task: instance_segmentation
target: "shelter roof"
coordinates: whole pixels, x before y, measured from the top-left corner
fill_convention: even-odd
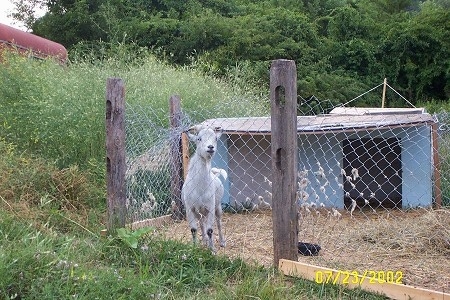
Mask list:
[[[435,123],[433,117],[421,108],[408,109],[378,108],[374,109],[370,108],[336,108],[328,114],[309,116],[297,116],[297,129],[298,133],[322,133],[330,131],[371,130],[383,128],[402,127],[408,127],[422,124],[430,124]],[[270,117],[241,117],[237,118],[225,118],[209,119],[204,121],[199,125],[221,128],[224,133],[246,133],[263,134],[271,132],[271,121]]]

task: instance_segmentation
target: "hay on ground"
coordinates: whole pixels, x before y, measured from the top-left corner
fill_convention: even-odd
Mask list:
[[[438,291],[450,292],[450,209],[427,210],[385,210],[371,214],[364,212],[354,213],[352,218],[346,211],[338,219],[325,211],[318,210],[307,214],[303,213],[299,221],[299,241],[319,244],[322,249],[317,257],[299,256],[299,261],[311,264],[347,271],[355,270],[363,274],[365,270],[376,271],[401,271],[403,275],[402,282],[409,285],[432,289]],[[218,254],[234,258],[241,258],[249,262],[269,266],[273,265],[272,215],[269,210],[244,214],[225,213],[223,217],[224,231],[227,241],[227,247],[218,249]],[[168,238],[179,240],[186,243],[191,243],[191,236],[187,221],[169,224],[160,231]]]

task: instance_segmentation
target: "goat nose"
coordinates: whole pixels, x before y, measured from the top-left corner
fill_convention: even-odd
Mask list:
[[[211,151],[212,149],[213,151],[214,147],[213,145],[209,145],[208,147]]]

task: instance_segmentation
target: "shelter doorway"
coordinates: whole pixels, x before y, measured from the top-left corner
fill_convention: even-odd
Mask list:
[[[343,168],[346,174],[343,179],[344,187],[344,204],[347,208],[351,206],[351,200],[354,199],[359,207],[376,209],[377,208],[402,208],[402,172],[401,149],[399,138],[369,138],[347,139],[343,141]]]

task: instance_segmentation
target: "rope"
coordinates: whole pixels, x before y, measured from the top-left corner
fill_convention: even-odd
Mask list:
[[[404,97],[393,88],[388,84],[386,82],[386,85],[398,95],[404,100],[411,106],[414,108],[416,108],[413,104]]]
[[[367,91],[360,95],[343,104],[339,105],[342,107],[343,107],[347,106],[350,103],[354,101],[372,91],[384,84],[385,83],[380,83],[380,84]],[[416,108],[413,104],[399,93],[392,87],[387,83],[386,84],[387,86],[399,96],[408,103],[411,107]]]
[[[381,86],[384,83],[382,83],[373,88],[360,95],[345,103],[340,106],[345,106],[350,103],[361,97],[377,88]]]

